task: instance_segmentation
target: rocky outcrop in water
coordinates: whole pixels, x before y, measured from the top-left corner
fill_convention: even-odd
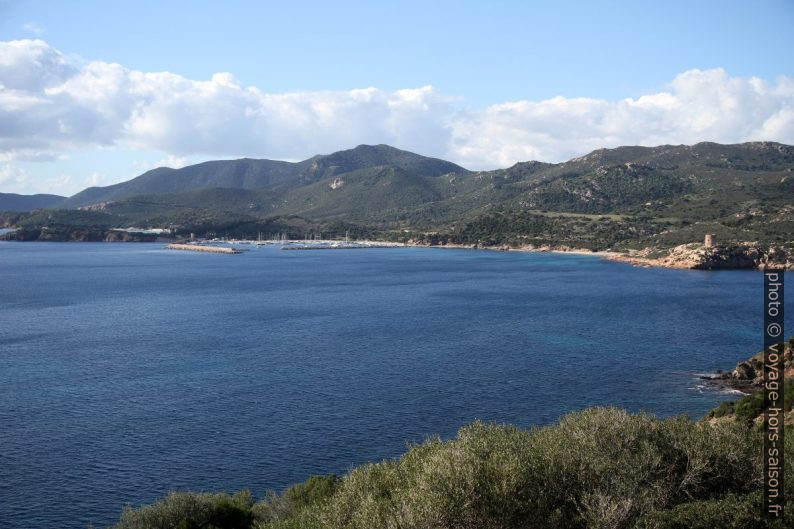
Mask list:
[[[713,375],[705,375],[700,377],[711,385],[721,388],[738,390],[749,394],[763,387],[763,372],[764,352],[762,351],[745,361],[740,361],[732,371],[726,372],[720,371]],[[783,345],[784,378],[794,378],[794,336]]]

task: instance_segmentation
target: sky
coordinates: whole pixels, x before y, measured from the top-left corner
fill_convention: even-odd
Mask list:
[[[794,144],[794,1],[642,1],[340,2],[165,2],[0,0],[0,192],[73,194],[91,185],[107,185],[128,179],[157,166],[179,167],[199,161],[245,157],[296,160],[365,144],[382,143],[478,169],[501,168],[532,159],[557,163],[602,147],[715,142],[773,141]]]

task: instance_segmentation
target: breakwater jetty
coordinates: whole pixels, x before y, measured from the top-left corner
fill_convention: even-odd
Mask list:
[[[177,250],[192,251],[213,253],[232,254],[238,254],[243,252],[239,249],[228,247],[204,246],[196,244],[173,243],[166,246],[167,249]]]

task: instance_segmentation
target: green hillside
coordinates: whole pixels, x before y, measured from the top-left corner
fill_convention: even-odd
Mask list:
[[[521,163],[507,169],[479,172],[418,172],[405,165],[384,164],[353,169],[348,165],[311,183],[278,190],[271,186],[272,195],[241,195],[236,203],[223,199],[223,207],[240,210],[254,204],[263,214],[299,214],[315,220],[341,216],[366,217],[369,222],[414,224],[418,227],[433,227],[466,219],[489,210],[537,210],[597,214],[630,214],[693,221],[714,220],[731,215],[752,212],[754,207],[763,206],[770,210],[794,204],[794,148],[771,143],[732,145],[700,144],[693,147],[622,148],[596,151],[587,156],[559,164]],[[393,194],[393,199],[383,202],[386,194]],[[211,206],[209,195],[203,206]],[[188,203],[176,196],[176,202]],[[366,214],[368,208],[378,213]]]
[[[0,193],[0,211],[29,211],[41,208],[51,207],[63,201],[65,197],[49,194],[23,195],[12,193]]]
[[[450,172],[466,172],[463,168],[449,162],[425,157],[384,145],[371,146],[361,145],[356,148],[327,155],[321,155],[296,163],[268,160],[247,159],[211,161],[178,169],[160,168],[149,171],[129,181],[110,186],[89,188],[61,202],[57,207],[70,208],[118,200],[141,195],[155,195],[186,192],[200,189],[223,188],[246,189],[252,190],[288,188],[308,184],[324,178],[360,169],[387,165],[404,170],[419,176],[434,176]]]
[[[601,149],[563,163],[523,162],[502,170],[471,172],[451,163],[384,146],[364,146],[295,163],[264,160],[240,160],[209,162],[180,169],[156,169],[128,182],[105,188],[91,188],[68,199],[59,206],[78,206],[110,215],[114,226],[172,227],[177,233],[230,231],[243,236],[256,236],[255,226],[270,219],[302,217],[303,228],[330,233],[339,223],[375,237],[421,242],[519,246],[531,244],[596,249],[665,251],[677,245],[702,241],[704,233],[717,233],[719,242],[730,245],[748,242],[791,253],[794,224],[794,147],[768,141],[733,145],[702,143],[692,146],[627,147]],[[4,216],[5,224],[25,226],[31,234],[40,215]],[[90,215],[71,209],[76,226],[90,222]]]

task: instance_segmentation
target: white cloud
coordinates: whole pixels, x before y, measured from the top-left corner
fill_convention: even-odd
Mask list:
[[[265,93],[254,87],[242,87],[230,73],[217,73],[208,81],[195,81],[167,72],[150,73],[126,69],[121,65],[96,61],[78,66],[40,40],[0,42],[0,156],[9,159],[34,159],[53,153],[103,146],[117,146],[162,152],[178,157],[193,155],[216,156],[267,156],[277,158],[304,158],[318,152],[327,152],[363,143],[390,143],[421,151],[444,152],[449,134],[447,121],[454,108],[430,87],[393,91],[370,88],[336,92]]]
[[[110,184],[105,174],[97,171],[91,173],[83,178],[77,177],[70,173],[58,172],[38,178],[31,175],[29,171],[9,163],[0,164],[0,192],[24,194],[46,193],[57,194],[68,196],[88,187],[106,185]]]
[[[106,178],[104,174],[98,171],[94,171],[87,177],[86,177],[82,183],[84,188],[89,187],[102,186],[105,182]]]
[[[0,192],[24,194],[46,193],[57,194],[71,194],[91,185],[101,185],[104,181],[100,173],[94,173],[80,181],[68,174],[60,173],[37,179],[26,170],[9,163],[0,164]]]
[[[69,189],[71,190],[77,187],[74,176],[64,173],[60,173],[45,179],[43,183],[43,188],[46,190],[45,193],[57,194],[64,189]]]
[[[670,84],[667,91],[614,102],[599,99],[558,97],[542,101],[518,101],[490,106],[484,110],[470,113],[457,122],[451,152],[460,162],[474,166],[504,166],[522,160],[561,161],[599,148],[627,145],[693,144],[702,141],[729,143],[760,140],[794,143],[794,81],[783,77],[773,84],[757,78],[730,77],[723,69],[691,70],[678,75]]]
[[[25,171],[10,164],[7,163],[0,165],[0,192],[10,192],[23,193],[27,190],[29,182],[29,174]]]
[[[137,171],[138,174],[142,172],[161,167],[167,167],[176,169],[184,167],[192,163],[188,157],[170,155],[165,158],[153,162],[142,160],[134,160],[132,164],[133,168]]]
[[[19,90],[18,94],[33,99],[39,99],[42,95],[41,90],[47,87],[60,84],[77,74],[79,70],[67,57],[41,40],[16,40],[14,41],[0,42],[0,83],[3,87],[5,92]]]
[[[31,34],[36,36],[40,36],[44,34],[45,30],[42,26],[34,22],[28,22],[22,25],[23,30]]]
[[[366,143],[386,143],[424,154],[445,158],[475,169],[509,165],[522,160],[561,161],[601,147],[690,143],[707,140],[728,143],[755,140],[771,140],[794,144],[794,79],[784,77],[774,80],[734,77],[721,69],[685,71],[661,91],[619,101],[559,97],[538,101],[509,101],[478,109],[466,108],[458,98],[442,94],[430,86],[392,91],[372,87],[345,91],[266,93],[255,87],[242,86],[231,73],[217,73],[208,80],[193,80],[168,72],[143,72],[104,62],[76,62],[41,40],[0,41],[0,161],[27,160],[52,160],[72,151],[109,147],[163,152],[167,157],[160,165],[178,166],[194,158],[241,156],[298,159]]]

